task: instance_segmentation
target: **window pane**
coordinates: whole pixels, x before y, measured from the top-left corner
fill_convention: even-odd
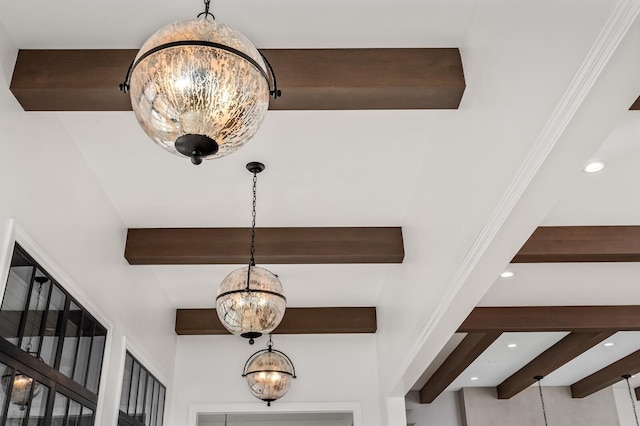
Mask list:
[[[53,285],[51,297],[47,314],[43,344],[40,356],[44,362],[50,366],[54,367],[56,353],[60,334],[62,333],[62,315],[66,301],[66,296],[57,285]]]
[[[82,405],[75,401],[70,400],[68,416],[68,426],[79,426],[80,422],[80,417]]]
[[[46,398],[48,395],[48,387],[34,380],[29,376],[17,370],[13,380],[8,379],[11,385],[11,391],[10,402],[7,417],[6,425],[17,425],[21,424],[27,411],[26,408],[30,405],[31,390],[32,384],[34,387],[33,394],[32,411],[35,410],[30,418],[34,418],[34,424],[36,424],[41,406],[46,406]],[[44,394],[44,403],[42,398]]]
[[[72,377],[78,339],[78,334],[83,313],[80,307],[73,302],[70,302],[68,317],[65,333],[62,356],[59,371],[69,377]]]
[[[148,425],[153,426],[155,426],[156,422],[158,403],[159,392],[160,384],[156,381],[154,381],[154,387],[152,401],[152,407],[150,413],[150,417]]]
[[[93,410],[85,406],[83,406],[82,410],[82,414],[80,422],[80,426],[92,426],[94,422],[93,421]]]
[[[64,426],[64,421],[67,410],[68,400],[69,400],[66,396],[56,392],[52,416],[51,426]]]
[[[163,385],[160,390],[158,404],[158,413],[156,419],[156,426],[162,426],[163,424],[164,405],[165,401],[165,389]]]
[[[106,329],[97,323],[96,323],[91,349],[89,364],[89,368],[86,387],[91,391],[98,394],[99,381],[102,365],[106,335]]]
[[[144,422],[145,425],[149,426],[149,422],[151,413],[151,405],[153,394],[153,389],[155,382],[152,377],[148,375],[146,390],[145,402],[143,414],[141,418],[141,422]]]
[[[49,390],[50,389],[46,386],[35,381],[34,392],[29,413],[28,426],[43,426],[45,423],[45,416]]]
[[[77,354],[75,367],[74,380],[80,384],[85,385],[86,376],[89,359],[95,321],[85,313],[83,316],[81,334],[79,346]]]
[[[132,368],[133,360],[129,353],[126,354],[124,374],[122,388],[120,406],[120,411],[127,413],[128,402],[129,400],[129,395],[131,387],[131,380]]]
[[[47,306],[47,302],[51,283],[50,279],[43,274],[38,268],[34,281],[31,292],[27,317],[22,339],[21,348],[33,356],[37,357],[39,351],[41,340],[40,332],[42,323]]]
[[[0,373],[2,374],[0,382],[1,383],[0,398],[1,403],[0,406],[0,410],[4,410],[5,405],[8,403],[8,397],[10,393],[11,389],[12,378],[13,372],[13,368],[0,363]]]
[[[27,303],[27,295],[31,278],[35,268],[27,258],[22,255],[19,251],[15,250],[12,259],[11,266],[3,300],[0,309],[0,335],[15,345],[18,343],[18,339],[20,320]]]
[[[146,370],[141,369],[140,376],[140,380],[138,386],[138,391],[136,409],[135,413],[137,413],[135,417],[138,421],[143,422],[143,412],[144,408],[143,405],[144,401],[146,384],[147,374]]]
[[[140,370],[140,364],[134,361],[133,369],[133,373],[128,408],[127,412],[130,416],[135,417],[136,398],[138,386]]]

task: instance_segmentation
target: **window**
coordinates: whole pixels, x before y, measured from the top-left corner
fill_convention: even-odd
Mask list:
[[[126,357],[120,406],[119,420],[118,426],[162,426],[163,421],[165,394],[165,387],[150,373],[127,351]]]
[[[0,309],[0,411],[0,425],[23,426],[93,426],[107,330],[77,302],[36,262],[16,243],[13,254],[5,292]]]

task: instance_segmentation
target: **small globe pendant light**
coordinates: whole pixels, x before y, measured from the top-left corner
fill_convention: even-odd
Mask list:
[[[248,266],[234,270],[220,284],[216,301],[216,310],[219,318],[224,327],[232,333],[249,339],[249,343],[253,344],[255,338],[271,333],[280,323],[284,315],[286,307],[286,300],[281,282],[276,275],[266,269],[255,266],[255,231],[257,174],[265,169],[264,163],[252,162],[245,167],[253,174],[253,201],[250,258]]]
[[[273,71],[267,60],[244,35],[220,22],[209,12],[210,0],[205,0],[205,10],[194,19],[175,22],[160,29],[145,42],[130,67],[120,89],[130,93],[132,108],[141,127],[154,142],[171,153],[191,158],[192,164],[200,164],[203,159],[219,158],[232,153],[252,138],[261,125],[269,105],[270,96],[276,98],[280,96]]]
[[[247,361],[244,367],[242,376],[246,379],[251,393],[257,398],[267,402],[267,406],[270,406],[272,402],[281,398],[287,393],[292,383],[293,379],[296,379],[295,368],[290,358],[283,352],[273,349],[273,343],[270,335],[267,348],[254,353]]]

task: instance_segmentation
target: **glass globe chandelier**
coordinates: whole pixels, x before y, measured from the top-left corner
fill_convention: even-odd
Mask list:
[[[248,386],[253,396],[266,402],[269,407],[272,402],[281,398],[287,393],[292,383],[293,379],[296,379],[295,368],[291,360],[287,355],[280,351],[273,349],[273,343],[270,336],[267,348],[255,353],[246,361],[242,376],[246,378]]]
[[[203,159],[219,158],[235,151],[253,137],[262,123],[269,105],[269,97],[277,98],[282,94],[277,88],[275,75],[268,61],[243,34],[216,20],[209,10],[211,0],[205,0],[205,10],[194,19],[175,22],[160,29],[145,42],[130,67],[120,89],[130,93],[132,107],[139,124],[154,142],[171,153],[191,158],[193,164],[200,164]]]
[[[254,339],[264,334],[271,333],[280,323],[284,315],[286,307],[286,300],[281,282],[276,275],[266,269],[255,266],[254,256],[255,248],[256,201],[257,175],[265,169],[264,164],[257,162],[249,162],[246,167],[253,175],[253,201],[250,257],[248,266],[234,270],[220,284],[216,300],[216,310],[219,318],[224,327],[233,334],[248,338],[250,344],[254,344]]]
[[[7,393],[11,388],[11,393],[10,402],[18,406],[21,411],[24,411],[29,404],[31,399],[35,398],[40,392],[41,388],[39,383],[32,378],[20,372],[16,372],[14,376],[12,367],[7,367],[4,372],[1,378],[3,388]],[[30,392],[33,385],[33,393]]]
[[[21,411],[24,411],[32,399],[40,393],[41,387],[40,383],[36,381],[32,378],[20,372],[14,373],[13,367],[7,367],[3,373],[0,380],[3,388],[7,393],[11,388],[11,393],[10,402],[18,406]],[[33,279],[38,285],[35,312],[40,312],[40,301],[42,298],[43,285],[50,280],[44,276],[38,276]],[[37,356],[37,351],[32,351],[32,339],[36,332],[37,325],[34,319],[31,323],[28,340],[25,351],[31,355]],[[44,362],[41,358],[37,358],[42,362]]]

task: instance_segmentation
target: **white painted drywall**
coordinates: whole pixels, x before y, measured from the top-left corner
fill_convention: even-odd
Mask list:
[[[169,425],[188,425],[190,404],[204,406],[216,405],[222,412],[235,410],[239,403],[251,407],[253,412],[266,412],[277,410],[279,405],[319,403],[330,406],[334,404],[338,411],[344,403],[354,403],[361,407],[362,417],[360,425],[357,419],[355,426],[379,426],[381,422],[375,336],[370,334],[357,335],[274,335],[274,348],[283,351],[292,359],[298,376],[287,395],[270,408],[250,394],[245,379],[241,377],[244,364],[251,354],[266,347],[266,337],[261,338],[251,347],[245,339],[232,336],[179,336],[178,341],[174,385],[177,390],[172,400],[172,416],[167,419]],[[230,408],[225,410],[225,403]]]

